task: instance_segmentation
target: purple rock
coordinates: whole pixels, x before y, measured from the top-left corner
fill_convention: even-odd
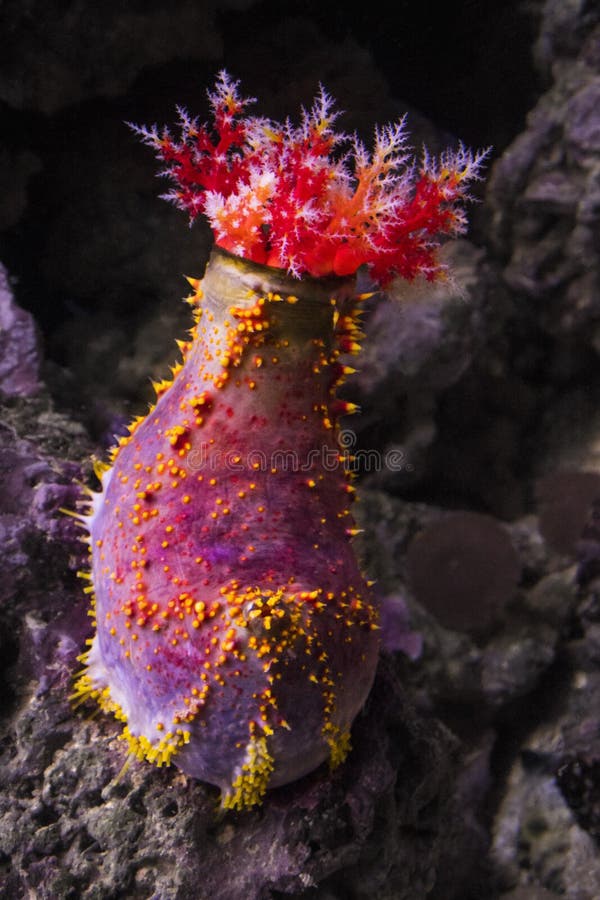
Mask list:
[[[402,652],[412,660],[420,658],[423,646],[423,639],[421,635],[410,628],[410,613],[405,599],[399,594],[385,596],[381,601],[380,623],[382,634],[382,646],[389,652]]]
[[[40,357],[35,327],[31,315],[16,305],[5,268],[0,264],[0,391],[11,396],[29,396],[39,391],[39,369]]]

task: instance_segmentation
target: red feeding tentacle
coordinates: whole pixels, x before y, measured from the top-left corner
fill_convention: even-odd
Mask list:
[[[479,171],[488,151],[473,154],[461,145],[456,153],[445,152],[437,162],[425,155],[420,172],[407,155],[403,121],[376,129],[374,149],[370,155],[360,141],[348,138],[332,129],[337,116],[331,99],[322,88],[310,113],[304,111],[301,124],[295,127],[250,116],[245,110],[251,100],[240,95],[237,84],[223,71],[209,96],[213,114],[212,123],[199,126],[180,109],[181,139],[175,143],[168,133],[133,126],[166,165],[164,173],[174,183],[174,190],[166,195],[193,218],[204,212],[212,226],[217,244],[252,261],[267,261],[296,275],[352,274],[366,264],[373,279],[381,284],[396,276],[412,279],[419,275],[431,279],[443,272],[435,251],[445,236],[458,234],[466,228],[462,206],[468,198],[467,183],[479,179]],[[256,183],[262,185],[261,191],[250,189]]]

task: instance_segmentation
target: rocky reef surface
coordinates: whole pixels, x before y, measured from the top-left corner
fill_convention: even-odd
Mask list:
[[[600,380],[600,14],[594,2],[508,4],[486,46],[494,60],[508,40],[530,60],[522,114],[463,137],[496,144],[494,160],[469,236],[446,249],[454,280],[434,289],[399,284],[365,309],[365,346],[359,372],[344,388],[362,410],[343,429],[344,446],[357,456],[361,555],[382,602],[382,658],[372,693],[352,732],[353,752],[333,775],[324,767],[295,784],[269,792],[264,806],[243,814],[219,814],[214,789],[171,770],[134,763],[124,769],[125,751],[112,721],[69,703],[76,660],[90,631],[84,585],[76,573],[86,562],[78,523],[60,510],[75,509],[83,483],[94,485],[91,462],[150,398],[149,377],[162,377],[173,358],[173,340],[188,328],[180,273],[200,275],[210,236],[158,201],[152,166],[121,124],[124,119],[169,121],[175,101],[198,109],[198,95],[223,63],[281,117],[310,101],[318,78],[351,114],[346,127],[361,129],[410,107],[415,142],[444,147],[454,123],[442,120],[423,94],[403,97],[386,61],[384,36],[323,19],[315,4],[293,4],[284,16],[268,3],[241,2],[198,4],[178,0],[169,8],[130,1],[93,11],[86,2],[3,4],[0,25],[12,38],[0,64],[0,184],[0,684],[0,895],[9,899],[217,900],[372,900],[596,900],[600,881]],[[245,32],[253,14],[261,24],[250,52]],[[462,87],[477,95],[477,69]],[[293,49],[297,64],[284,64],[281,48]],[[472,53],[483,73],[487,55]]]

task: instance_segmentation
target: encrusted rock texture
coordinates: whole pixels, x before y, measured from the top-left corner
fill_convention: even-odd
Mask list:
[[[509,2],[491,16],[468,3],[432,25],[422,12],[383,14],[377,23],[318,3],[191,2],[98,4],[7,2],[0,10],[4,46],[0,70],[0,395],[0,897],[42,900],[278,900],[285,897],[318,900],[597,900],[600,880],[600,491],[600,14],[597,2]],[[343,387],[362,412],[345,422],[341,440],[357,457],[359,550],[382,600],[382,656],[373,692],[353,728],[351,756],[334,774],[325,766],[295,784],[269,792],[263,807],[246,813],[219,813],[216,791],[177,772],[126,761],[115,723],[69,701],[78,656],[90,631],[84,583],[76,576],[86,557],[77,522],[63,511],[76,509],[82,484],[94,485],[91,463],[151,398],[148,379],[164,377],[175,357],[173,343],[188,327],[181,274],[201,275],[210,245],[209,232],[160,202],[152,163],[122,122],[171,121],[176,102],[203,114],[203,91],[223,65],[261,100],[261,112],[284,118],[311,101],[320,80],[348,112],[343,127],[363,133],[407,110],[415,148],[424,140],[434,151],[458,139],[495,147],[468,236],[444,250],[455,277],[445,285],[393,285],[387,297],[367,301],[361,371]]]

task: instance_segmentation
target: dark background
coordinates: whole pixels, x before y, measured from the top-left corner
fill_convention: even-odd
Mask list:
[[[0,12],[0,28],[6,37],[0,66],[0,149],[3,153],[4,227],[0,234],[0,256],[19,283],[19,301],[35,313],[44,333],[50,358],[68,367],[72,360],[57,329],[71,316],[109,304],[116,315],[126,314],[129,326],[139,328],[136,308],[163,285],[148,273],[145,261],[123,271],[124,241],[130,258],[145,240],[157,241],[156,229],[177,227],[160,202],[134,210],[140,196],[164,187],[152,181],[155,167],[148,150],[142,150],[123,122],[173,122],[177,103],[204,117],[206,110],[205,92],[222,66],[242,82],[242,90],[259,98],[255,112],[279,117],[296,116],[300,104],[309,105],[321,81],[347,113],[340,127],[359,130],[368,140],[374,124],[413,111],[408,123],[418,151],[422,135],[435,144],[430,122],[444,139],[461,139],[473,147],[492,146],[497,156],[523,127],[524,117],[540,88],[531,53],[535,16],[520,3],[473,0],[452,4],[401,2],[379,9],[340,3],[306,2],[144,3],[128,0],[120,4],[5,2]],[[180,215],[178,242],[185,260],[194,254],[190,245],[201,226],[189,237],[184,216]],[[176,252],[170,251],[171,273],[164,259],[163,278],[180,270]]]

